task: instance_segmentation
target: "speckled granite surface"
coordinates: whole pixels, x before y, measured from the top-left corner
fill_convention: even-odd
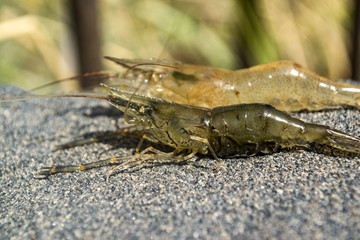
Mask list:
[[[265,238],[296,239],[303,238],[326,239],[357,239],[360,235],[360,158],[349,158],[333,157],[311,152],[301,151],[283,153],[239,159],[223,160],[223,168],[218,172],[214,173],[206,169],[216,164],[213,159],[203,159],[187,165],[166,165],[115,174],[111,178],[108,185],[104,180],[109,167],[68,174],[58,174],[46,180],[33,179],[33,174],[38,167],[56,164],[74,164],[92,161],[120,153],[132,152],[138,141],[119,138],[116,150],[113,144],[99,143],[61,151],[50,151],[55,146],[93,132],[114,131],[118,122],[116,113],[106,102],[84,99],[41,99],[23,102],[0,103],[0,177],[0,239],[101,239],[147,239],[151,237],[155,239],[171,238],[176,239],[194,238],[205,239],[254,239]],[[297,115],[304,120],[327,125],[360,136],[360,110],[337,110],[309,114],[305,113]],[[0,94],[22,94],[19,89],[12,87],[0,87]]]

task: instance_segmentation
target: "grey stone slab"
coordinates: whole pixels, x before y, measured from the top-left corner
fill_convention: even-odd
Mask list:
[[[216,160],[207,158],[185,165],[167,165],[143,168],[132,172],[122,172],[111,176],[108,185],[105,180],[109,166],[82,172],[54,175],[45,180],[34,179],[34,173],[38,167],[59,164],[77,164],[121,154],[131,154],[138,141],[122,137],[114,143],[97,143],[54,152],[52,148],[59,144],[97,132],[113,131],[123,124],[121,117],[104,101],[88,99],[62,99],[54,98],[0,104],[0,239],[23,239],[27,238],[46,239],[154,239],[184,239],[188,238],[203,239],[261,239],[265,238],[296,239],[304,238],[325,239],[355,239],[360,237],[360,158],[334,157],[308,151],[282,152],[264,156],[224,160],[221,170],[215,173],[207,169],[216,165]],[[303,120],[328,125],[360,137],[359,110],[341,110],[296,114]],[[1,96],[23,94],[18,88],[1,86],[0,91]]]

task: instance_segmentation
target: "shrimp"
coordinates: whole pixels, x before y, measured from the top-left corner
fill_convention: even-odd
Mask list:
[[[260,103],[269,104],[282,111],[290,112],[304,110],[314,111],[326,109],[334,109],[349,106],[360,108],[360,86],[332,81],[323,77],[296,63],[288,61],[281,61],[255,66],[250,68],[233,71],[209,67],[186,64],[177,61],[151,60],[137,60],[119,59],[111,57],[105,58],[130,69],[117,80],[123,83],[128,80],[127,74],[133,79],[133,74],[138,75],[144,72],[153,72],[153,78],[142,86],[142,90],[149,95],[157,96],[161,98],[183,104],[212,108],[220,106],[249,103]],[[129,82],[128,87],[136,88],[136,84]]]
[[[145,138],[151,142],[163,144],[173,148],[173,152],[163,152],[152,147],[147,148],[134,156],[130,156],[108,159],[76,166],[66,166],[44,167],[39,169],[38,176],[45,176],[62,172],[70,172],[89,169],[109,163],[121,163],[108,172],[108,177],[119,168],[130,168],[146,162],[158,161],[185,162],[193,158],[198,154],[213,156],[218,162],[216,170],[220,168],[221,163],[219,158],[227,158],[239,156],[246,157],[261,153],[269,154],[283,148],[302,147],[310,149],[313,144],[328,146],[342,151],[356,154],[360,154],[360,138],[355,137],[327,126],[307,123],[292,117],[286,113],[266,104],[244,104],[216,107],[212,109],[186,105],[166,101],[160,98],[150,97],[114,88],[101,84],[110,94],[105,96],[89,96],[96,98],[105,99],[113,106],[124,112],[125,116],[129,123],[140,126]]]

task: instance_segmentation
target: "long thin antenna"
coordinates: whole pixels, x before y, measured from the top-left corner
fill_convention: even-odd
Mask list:
[[[91,98],[107,100],[109,99],[109,96],[107,95],[101,95],[95,94],[97,95],[87,94],[57,94],[55,95],[42,95],[25,97],[21,98],[9,99],[1,99],[0,102],[1,103],[19,101],[25,101],[38,99],[49,98],[59,98],[57,97],[66,98],[74,98],[72,97],[79,98]]]
[[[82,74],[67,78],[53,81],[49,83],[44,84],[29,90],[29,91],[34,92],[32,91],[37,91],[44,88],[55,85],[56,84],[68,81],[78,80],[83,78],[97,76],[101,76],[103,77],[99,79],[106,79],[110,78],[115,77],[118,75],[116,74],[112,74],[107,72],[101,71],[96,71],[98,72],[94,72]]]

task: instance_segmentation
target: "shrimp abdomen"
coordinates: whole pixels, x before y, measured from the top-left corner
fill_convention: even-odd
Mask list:
[[[298,64],[290,61],[278,61],[271,63],[255,66],[248,69],[239,70],[234,72],[233,77],[234,88],[239,89],[240,93],[237,101],[244,103],[249,103],[253,102],[270,104],[280,110],[291,111],[297,111],[305,109],[312,111],[327,109],[333,109],[340,108],[344,106],[353,106],[359,108],[360,100],[360,87],[356,85],[338,82],[333,81],[321,76]]]
[[[280,148],[286,148],[298,146],[309,148],[312,143],[319,144],[324,144],[347,152],[360,153],[360,139],[326,126],[306,123],[272,107],[272,106],[264,104],[241,104],[232,106],[213,108],[210,124],[212,130],[210,135],[209,140],[218,155],[222,157],[241,156],[250,156],[261,152],[268,153],[275,151]]]

